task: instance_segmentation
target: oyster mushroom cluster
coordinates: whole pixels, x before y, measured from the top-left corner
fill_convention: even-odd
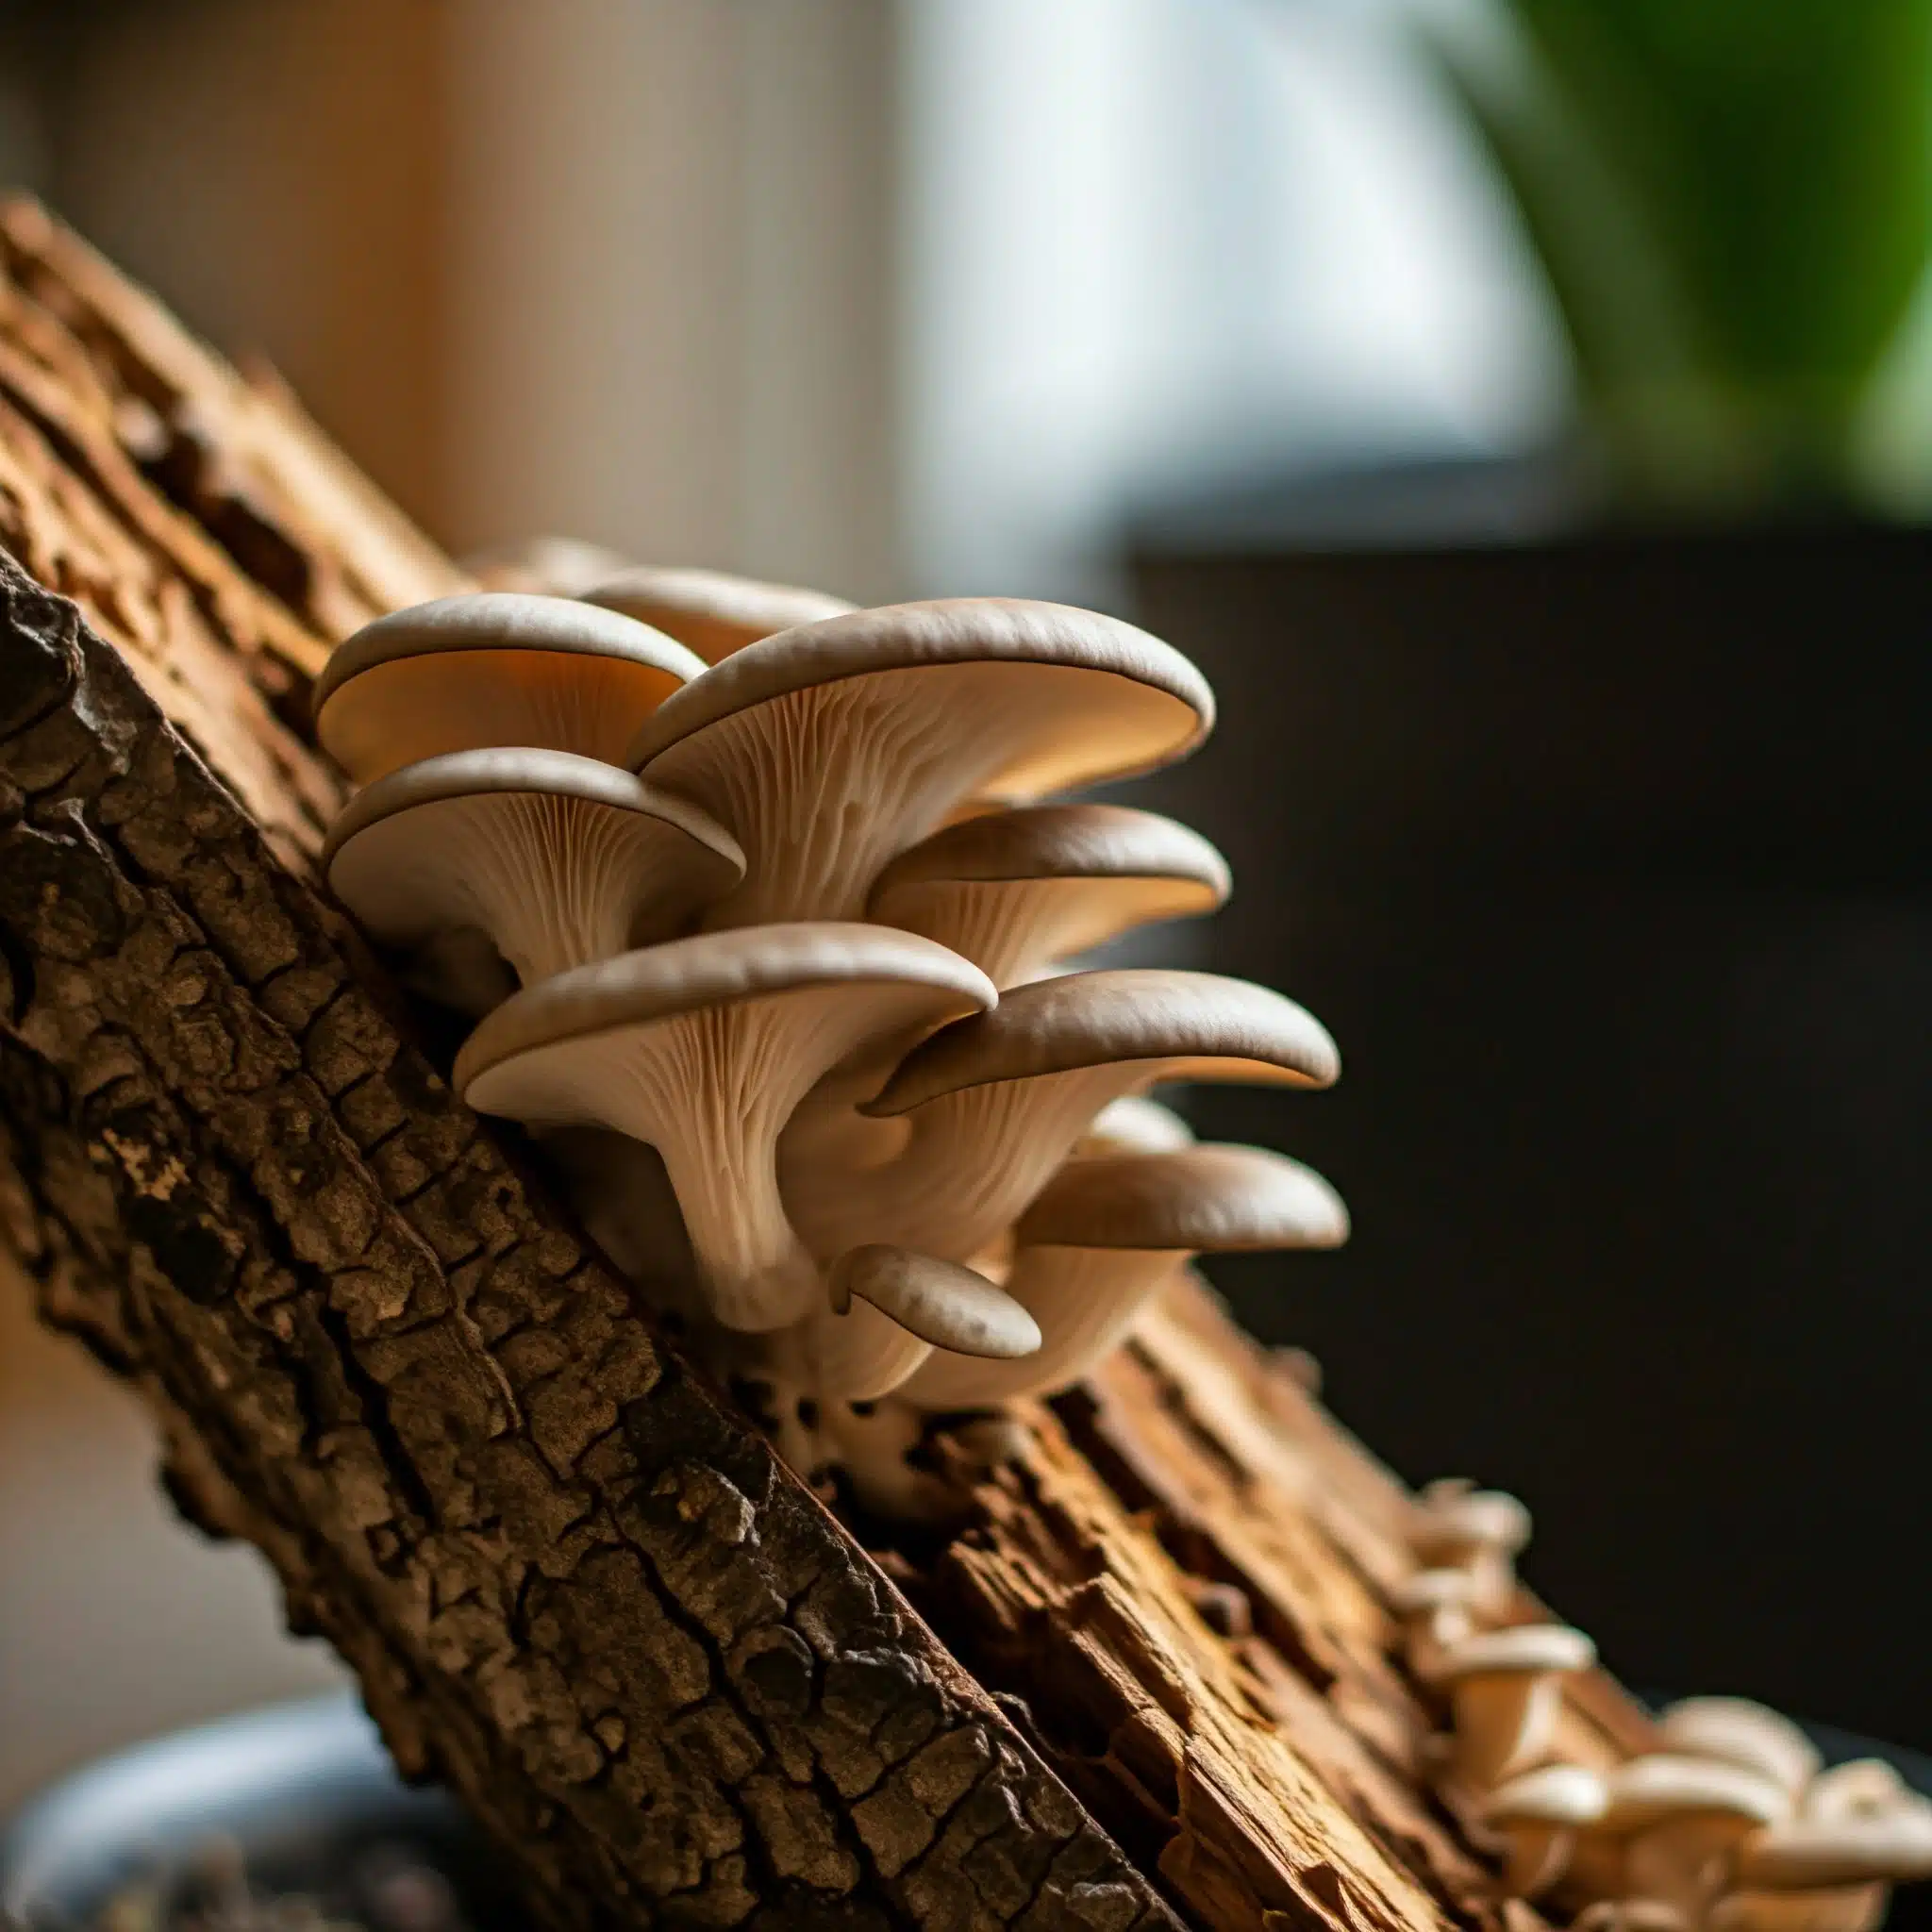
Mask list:
[[[1657,1747],[1605,1771],[1560,1760],[1556,1750],[1562,1681],[1594,1662],[1590,1639],[1560,1625],[1521,1622],[1513,1561],[1530,1537],[1529,1514],[1514,1497],[1447,1480],[1421,1492],[1408,1537],[1418,1565],[1392,1598],[1411,1672],[1448,1705],[1451,1726],[1438,1756],[1443,1790],[1498,1852],[1504,1893],[1569,1907],[1583,1932],[1871,1932],[1883,1919],[1891,1884],[1932,1878],[1932,1806],[1879,1759],[1857,1760],[1826,1769],[1805,1732],[1774,1711],[1743,1699],[1700,1696],[1669,1707],[1657,1724]]]
[[[329,832],[323,859],[330,888],[415,986],[473,1021],[452,1075],[470,1106],[521,1122],[547,1143],[592,1234],[712,1362],[755,1397],[783,1453],[806,1474],[838,1464],[875,1507],[929,1510],[935,1484],[915,1466],[928,1421],[1067,1387],[1118,1342],[1187,1259],[1201,1251],[1334,1246],[1348,1224],[1333,1190],[1301,1164],[1258,1148],[1201,1146],[1144,1090],[1178,1078],[1325,1087],[1340,1068],[1330,1037],[1301,1007],[1264,988],[1195,972],[1069,969],[1075,957],[1145,924],[1211,912],[1229,892],[1226,865],[1206,840],[1153,813],[1062,796],[1158,767],[1192,751],[1212,726],[1212,696],[1194,667],[1164,643],[1116,619],[1046,603],[965,598],[860,610],[821,594],[690,571],[629,571],[575,597],[499,589],[385,616],[337,650],[314,693],[319,739],[360,787]]]

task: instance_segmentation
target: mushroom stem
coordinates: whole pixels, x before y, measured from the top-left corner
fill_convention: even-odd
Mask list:
[[[1561,1701],[1559,1682],[1555,1676],[1474,1678],[1457,1686],[1454,1694],[1455,1764],[1460,1779],[1473,1788],[1484,1789],[1537,1761],[1546,1754],[1553,1740]]]

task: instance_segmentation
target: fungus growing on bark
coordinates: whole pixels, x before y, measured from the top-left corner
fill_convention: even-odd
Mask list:
[[[968,1259],[993,1242],[1045,1184],[1106,1103],[1163,1080],[1201,1078],[1322,1088],[1337,1077],[1340,1058],[1326,1032],[1301,1007],[1263,988],[1213,975],[1148,968],[1070,974],[1016,989],[991,1010],[938,1031],[905,1059],[880,1094],[858,1111],[870,1117],[908,1117],[911,1130],[904,1151],[885,1165],[854,1175],[847,1188],[796,1193],[791,1199],[802,1234],[815,1252],[831,1255],[865,1240],[882,1240],[953,1259]]]
[[[1518,1499],[1502,1491],[1479,1490],[1463,1478],[1444,1478],[1427,1485],[1419,1495],[1410,1531],[1410,1546],[1423,1565],[1469,1569],[1475,1582],[1474,1603],[1483,1615],[1497,1616],[1507,1611],[1516,1592],[1514,1557],[1529,1541],[1532,1526],[1529,1512]]]
[[[1663,1712],[1657,1727],[1662,1751],[1731,1764],[1760,1774],[1795,1796],[1809,1785],[1822,1765],[1819,1752],[1800,1727],[1770,1707],[1742,1698],[1709,1696],[1678,1701]]]
[[[401,768],[365,787],[334,821],[321,858],[331,889],[375,940],[392,947],[416,950],[440,934],[472,928],[483,931],[524,985],[675,934],[742,875],[743,861],[735,841],[698,808],[600,760],[555,751],[510,747],[447,754]]]
[[[961,599],[850,612],[782,632],[739,650],[678,693],[638,728],[625,760],[655,782],[692,798],[736,833],[747,854],[746,880],[708,916],[716,926],[800,919],[859,919],[879,871],[970,797],[988,790],[1035,796],[1151,769],[1188,751],[1212,724],[1212,696],[1193,667],[1165,644],[1118,621],[1050,604]]]
[[[1786,1818],[1792,1807],[1790,1793],[1761,1774],[1706,1758],[1661,1752],[1642,1755],[1617,1767],[1607,1779],[1610,1801],[1601,1825],[1606,1834],[1624,1839],[1624,1880],[1630,1895],[1662,1902],[1697,1925],[1725,1884],[1728,1858],[1749,1836]]]
[[[1451,1768],[1455,1782],[1471,1790],[1485,1790],[1535,1764],[1548,1751],[1559,1706],[1562,1679],[1590,1668],[1595,1657],[1594,1645],[1583,1632],[1556,1624],[1528,1624],[1476,1633],[1448,1646],[1429,1663],[1423,1675],[1446,1692],[1452,1710]]]
[[[441,599],[380,617],[336,648],[316,685],[312,706],[323,747],[358,781],[367,783],[403,766],[453,752],[517,745],[553,749],[616,762],[631,738],[668,697],[705,670],[702,660],[668,637],[632,620],[571,600],[521,592],[485,591]]]
[[[1251,1147],[1208,1145],[1164,1154],[1103,1157],[1070,1162],[1042,1191],[1019,1221],[1007,1291],[1037,1321],[1043,1342],[1023,1359],[991,1364],[935,1356],[908,1383],[908,1397],[934,1408],[976,1407],[1062,1389],[1076,1381],[1125,1338],[1146,1307],[1193,1254],[1337,1247],[1347,1237],[1348,1218],[1341,1200],[1322,1176],[1285,1157]]]
[[[988,1008],[998,995],[974,966],[927,941],[886,928],[823,923],[697,935],[573,970],[523,990],[484,1020],[458,1055],[454,1081],[470,1106],[540,1125],[584,1124],[614,1127],[658,1148],[676,1194],[715,1320],[725,1329],[765,1332],[808,1316],[824,1299],[819,1269],[795,1237],[779,1195],[774,1167],[776,1137],[799,1099],[827,1069],[877,1035]]]
[[[1397,1584],[1390,1593],[1390,1607],[1403,1622],[1406,1650],[1410,1668],[1419,1675],[1425,1675],[1443,1651],[1474,1632],[1474,1582],[1468,1570],[1437,1568],[1416,1571]]]
[[[1152,813],[1109,805],[1073,804],[990,813],[951,824],[901,854],[881,873],[869,899],[868,917],[932,938],[974,960],[1002,990],[1036,978],[1055,963],[1077,956],[1146,924],[1207,914],[1224,903],[1231,886],[1225,862],[1208,841],[1180,824]]]
[[[1501,1882],[1505,1895],[1533,1900],[1557,1883],[1565,1872],[1579,1831],[1601,1820],[1609,1802],[1605,1781],[1596,1772],[1575,1764],[1552,1764],[1522,1774],[1490,1792],[1480,1807],[1479,1820],[1504,1841],[1506,1858]]]
[[[632,566],[609,571],[573,592],[591,604],[609,608],[663,631],[711,665],[749,644],[778,632],[852,611],[857,607],[829,593],[741,577],[718,571],[686,567]]]

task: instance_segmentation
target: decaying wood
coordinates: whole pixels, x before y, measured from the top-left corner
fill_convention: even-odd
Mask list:
[[[0,216],[0,540],[24,567],[0,566],[0,1199],[47,1314],[139,1386],[164,1425],[171,1490],[195,1522],[260,1545],[283,1580],[291,1622],[338,1644],[405,1770],[447,1777],[517,1859],[549,1923],[988,1926],[1437,1927],[1541,1922],[1495,1903],[1488,1869],[1426,1791],[1420,1745],[1429,1721],[1398,1668],[1385,1592],[1403,1569],[1404,1493],[1199,1294],[1185,1294],[1090,1387],[1027,1417],[1022,1459],[982,1489],[964,1529],[873,1560],[660,1336],[501,1136],[458,1105],[389,986],[306,873],[338,783],[305,741],[306,686],[330,643],[375,611],[460,587],[460,575],[348,469],[275,388],[237,376],[30,206]],[[1581,1688],[1567,1721],[1577,1756],[1603,1762],[1641,1740],[1641,1720],[1605,1680]]]

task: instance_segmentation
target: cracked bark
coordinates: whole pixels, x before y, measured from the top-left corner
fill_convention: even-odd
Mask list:
[[[169,1491],[195,1524],[259,1545],[283,1581],[291,1624],[340,1647],[405,1772],[447,1778],[515,1860],[546,1923],[991,1926],[1485,1925],[1506,1917],[1457,1825],[1424,1796],[1417,1749],[1425,1720],[1396,1669],[1382,1591],[1400,1570],[1401,1492],[1198,1299],[1183,1298],[1091,1387],[1032,1417],[1028,1449],[953,1541],[874,1561],[664,1341],[504,1139],[457,1104],[388,985],[308,873],[337,783],[304,740],[307,685],[333,641],[377,611],[460,587],[460,575],[346,466],[269,377],[241,378],[28,204],[0,209],[0,1219],[46,1315],[139,1388],[163,1425]],[[1613,1755],[1639,1737],[1636,1715],[1602,1682],[1579,1693],[1569,1719],[1579,1754]]]

